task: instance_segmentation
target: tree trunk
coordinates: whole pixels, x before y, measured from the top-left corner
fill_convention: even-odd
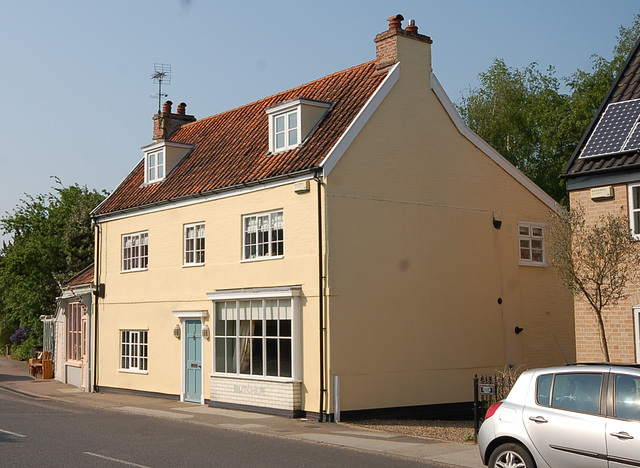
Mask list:
[[[600,311],[596,311],[596,315],[598,320],[600,334],[601,342],[604,354],[605,362],[610,362],[610,359],[608,347],[607,338],[606,338],[604,322]]]

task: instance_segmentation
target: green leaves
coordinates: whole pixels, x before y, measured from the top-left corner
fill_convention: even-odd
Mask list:
[[[5,337],[7,328],[12,333],[19,327],[31,327],[36,338],[41,338],[40,314],[54,314],[56,297],[60,292],[57,282],[64,282],[93,262],[93,232],[89,217],[90,211],[105,198],[106,194],[75,185],[64,188],[58,179],[58,186],[51,193],[25,197],[12,213],[0,219],[0,228],[4,234],[11,234],[12,241],[4,245],[0,252],[0,336]]]
[[[457,107],[467,125],[557,201],[566,203],[566,189],[561,174],[624,63],[636,39],[640,34],[640,14],[635,16],[632,26],[628,28],[620,27],[618,41],[610,61],[598,56],[592,56],[592,68],[590,72],[578,70],[569,77],[557,79],[553,66],[541,71],[535,61],[523,69],[509,67],[502,59],[496,59],[487,71],[479,74],[480,86],[462,97]]]

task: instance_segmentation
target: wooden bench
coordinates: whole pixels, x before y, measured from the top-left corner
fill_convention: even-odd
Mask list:
[[[36,379],[38,374],[41,374],[43,379],[49,379],[53,377],[52,360],[50,351],[44,351],[39,354],[38,358],[33,358],[29,360],[29,371],[32,376]]]

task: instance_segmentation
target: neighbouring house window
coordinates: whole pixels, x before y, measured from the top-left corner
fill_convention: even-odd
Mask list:
[[[636,239],[640,239],[640,185],[630,185],[629,188],[629,214],[630,226],[632,233]]]
[[[229,374],[292,378],[292,298],[280,299],[239,300],[215,302],[215,372]]]
[[[243,217],[243,259],[256,259],[272,257],[280,257],[284,255],[284,233],[283,210],[246,216]]]
[[[523,265],[544,266],[545,262],[544,229],[544,225],[531,223],[518,223],[519,259],[519,263]]]
[[[299,142],[298,117],[298,109],[292,111],[273,116],[274,122],[274,146],[275,152],[287,150],[297,146]]]
[[[125,370],[146,372],[148,361],[148,331],[143,331],[121,330],[120,345],[120,364],[121,370]]]
[[[165,173],[165,163],[164,150],[154,152],[146,154],[146,182],[149,183],[160,181],[164,179]]]
[[[82,333],[82,306],[80,302],[75,302],[68,304],[67,313],[67,353],[66,360],[79,361],[83,358],[82,357],[83,340]]]
[[[125,235],[122,238],[122,271],[128,271],[143,270],[148,268],[148,232],[142,232],[138,233]]]
[[[184,229],[184,265],[201,265],[205,263],[205,223],[196,224],[186,225]]]

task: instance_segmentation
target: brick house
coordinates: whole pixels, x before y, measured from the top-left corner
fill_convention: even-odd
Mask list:
[[[196,121],[181,103],[173,114],[170,102],[154,118],[154,141],[143,148],[141,161],[92,215],[96,223],[96,282],[105,294],[95,300],[99,334],[96,376],[99,391],[134,391],[220,407],[248,409],[290,415],[314,415],[324,420],[371,410],[420,411],[443,406],[453,408],[471,401],[473,374],[504,368],[507,364],[528,367],[557,364],[574,358],[573,319],[570,295],[556,287],[556,273],[546,265],[545,223],[554,201],[465,126],[431,69],[431,38],[419,33],[412,22],[403,30],[400,15],[389,19],[389,29],[376,36],[376,59],[226,112]]]
[[[587,222],[594,223],[602,216],[610,212],[623,214],[629,218],[630,227],[634,235],[640,239],[640,129],[638,123],[640,116],[640,41],[635,46],[565,169],[563,175],[566,179],[572,207],[583,206]],[[640,284],[628,285],[628,298],[614,307],[607,309],[605,326],[611,361],[615,362],[640,363]],[[586,302],[575,300],[576,352],[578,361],[602,361],[603,357],[598,326],[595,315]]]

